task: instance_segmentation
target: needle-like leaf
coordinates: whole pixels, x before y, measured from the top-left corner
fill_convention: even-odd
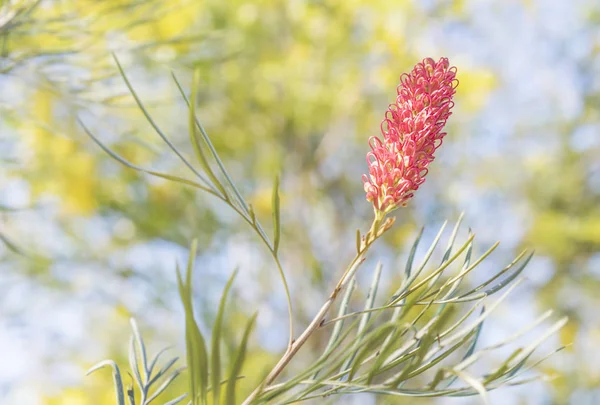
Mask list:
[[[272,194],[272,215],[273,219],[274,235],[273,250],[275,255],[277,255],[279,247],[281,230],[280,215],[280,208],[279,185],[279,178],[280,177],[276,176],[274,182]]]
[[[253,328],[258,313],[255,313],[248,322],[243,335],[242,340],[234,358],[230,371],[226,389],[226,396],[225,405],[236,405],[236,392],[235,392],[237,380],[246,356],[247,345],[249,336]]]
[[[237,272],[235,269],[228,281],[222,294],[217,314],[214,323],[211,340],[211,379],[213,403],[215,405],[219,405],[221,390],[221,359],[220,354],[221,336],[225,309],[227,298]]]
[[[110,360],[106,360],[96,364],[87,371],[86,376],[104,367],[111,367],[113,371],[113,378],[115,387],[116,399],[117,405],[125,405],[125,398],[123,390],[123,385],[120,371],[118,365],[114,361]]]

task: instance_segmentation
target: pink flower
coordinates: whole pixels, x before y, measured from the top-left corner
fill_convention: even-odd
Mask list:
[[[385,214],[400,206],[405,206],[414,193],[425,180],[429,165],[434,159],[433,153],[442,144],[442,140],[446,133],[442,131],[454,104],[452,100],[458,82],[456,78],[456,68],[449,66],[448,58],[442,58],[436,63],[432,58],[426,58],[415,66],[411,72],[400,77],[401,82],[397,89],[396,103],[390,105],[381,126],[383,140],[375,136],[368,139],[371,150],[367,155],[367,161],[369,168],[369,176],[363,175],[363,182],[367,200],[373,203],[375,210]]]

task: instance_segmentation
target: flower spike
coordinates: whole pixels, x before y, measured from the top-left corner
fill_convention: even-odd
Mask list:
[[[372,202],[377,216],[381,217],[400,206],[405,206],[414,193],[425,180],[429,165],[434,159],[434,152],[442,144],[442,140],[446,133],[442,132],[454,104],[452,100],[458,83],[456,76],[456,68],[450,66],[447,58],[442,58],[436,63],[432,58],[426,58],[415,66],[411,72],[400,77],[400,84],[397,88],[397,97],[395,103],[390,104],[381,125],[383,140],[375,136],[368,139],[371,150],[367,155],[369,174],[362,177],[367,200]]]

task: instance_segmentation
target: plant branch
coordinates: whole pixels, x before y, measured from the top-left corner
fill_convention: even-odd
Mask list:
[[[341,292],[356,272],[365,259],[365,256],[370,246],[386,231],[393,225],[395,218],[389,218],[384,222],[384,217],[376,216],[370,229],[362,239],[358,252],[342,275],[339,281],[327,300],[322,306],[310,323],[300,336],[289,345],[285,353],[269,373],[262,383],[248,396],[242,405],[250,405],[281,373],[304,344],[309,338],[322,324],[326,315]]]

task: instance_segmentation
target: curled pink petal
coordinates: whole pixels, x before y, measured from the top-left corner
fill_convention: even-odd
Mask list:
[[[414,193],[425,180],[429,165],[434,159],[434,151],[442,145],[442,140],[446,133],[442,131],[454,105],[452,100],[458,83],[456,76],[456,68],[450,66],[447,58],[442,58],[437,62],[430,58],[425,58],[422,62],[418,63],[410,73],[401,75],[395,103],[389,105],[381,125],[382,140],[378,137],[371,137],[368,142],[371,149],[367,154],[369,174],[362,177],[367,200],[372,202],[377,211],[388,212],[399,206],[405,206]]]

